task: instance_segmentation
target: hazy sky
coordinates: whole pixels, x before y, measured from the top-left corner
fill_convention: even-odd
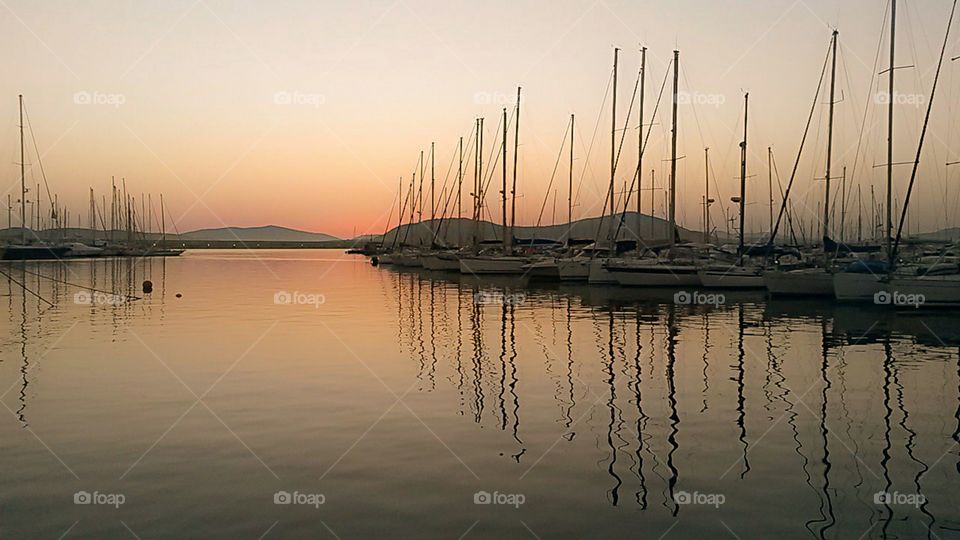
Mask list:
[[[645,123],[649,121],[674,48],[681,49],[681,89],[695,104],[680,106],[680,161],[678,171],[678,213],[683,225],[699,229],[704,181],[703,147],[710,146],[715,182],[726,205],[738,186],[743,91],[750,91],[748,231],[767,228],[767,147],[772,145],[782,183],[788,180],[834,26],[840,30],[834,158],[834,175],[848,171],[848,232],[856,229],[858,184],[862,192],[864,229],[870,229],[870,186],[883,200],[885,151],[886,109],[876,92],[885,88],[886,51],[875,70],[888,0],[725,0],[432,2],[412,0],[356,1],[352,2],[175,0],[161,2],[1,0],[0,15],[3,78],[0,82],[0,152],[7,158],[0,186],[19,197],[17,94],[23,92],[49,185],[74,215],[87,216],[89,187],[109,198],[110,176],[124,177],[131,193],[162,193],[179,229],[276,224],[345,236],[383,230],[401,175],[408,183],[420,151],[437,142],[436,183],[441,186],[455,155],[458,136],[469,136],[475,117],[486,117],[486,151],[494,144],[502,106],[510,107],[518,85],[524,87],[520,127],[518,223],[536,223],[572,112],[577,115],[575,180],[579,194],[574,217],[599,214],[609,174],[610,138],[609,84],[613,47],[621,47],[618,123],[622,126],[638,72],[640,44],[649,47]],[[952,0],[899,0],[897,65],[914,67],[897,70],[895,162],[912,161]],[[960,156],[960,140],[952,118],[960,89],[959,32],[952,34],[923,159],[912,227],[926,230],[956,224],[958,167],[945,167]],[[795,186],[797,213],[812,221],[823,195],[827,97],[822,93]],[[644,188],[654,167],[661,187],[669,167],[669,83],[645,155]],[[618,187],[632,178],[636,165],[638,122],[634,107],[618,172]],[[567,159],[565,150],[554,180],[559,215],[566,207]],[[910,166],[896,166],[897,192],[902,194],[909,179]],[[497,185],[490,189],[489,211],[499,218]],[[27,183],[40,179],[33,157]],[[543,221],[553,221],[552,190]],[[654,210],[661,215],[663,194],[659,192]],[[717,207],[713,225],[725,228]]]

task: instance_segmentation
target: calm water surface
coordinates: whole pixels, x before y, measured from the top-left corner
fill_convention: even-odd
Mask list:
[[[465,278],[371,267],[365,259],[330,251],[191,251],[178,258],[135,261],[106,260],[0,265],[0,301],[8,306],[0,322],[0,457],[0,536],[14,538],[368,537],[465,538],[641,537],[662,538],[958,538],[960,522],[960,317],[764,299],[762,295],[729,293],[718,306],[676,305],[672,291],[645,292]],[[143,297],[118,303],[76,285]],[[13,280],[24,282],[54,307],[23,291]],[[139,292],[145,278],[155,283],[151,295]]]

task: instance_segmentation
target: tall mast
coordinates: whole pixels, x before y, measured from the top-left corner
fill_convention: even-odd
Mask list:
[[[511,212],[510,225],[508,239],[508,245],[511,252],[513,248],[513,242],[516,212],[516,193],[517,175],[518,153],[518,148],[520,113],[521,87],[517,88],[517,96],[515,120],[513,167],[511,195]]]
[[[510,248],[508,240],[507,199],[507,144],[507,110],[504,106],[502,114],[503,115],[502,122],[502,146],[501,150],[502,158],[502,187],[501,191],[502,207],[502,241],[504,252],[508,253]]]
[[[830,200],[831,178],[832,154],[833,133],[835,100],[836,58],[838,35],[838,31],[834,29],[832,44],[831,79],[828,121],[828,134],[826,164],[826,168],[823,223],[823,228],[822,235],[825,240],[830,234]]]
[[[418,232],[417,237],[421,246],[423,245],[423,240],[420,229],[422,227],[423,215],[423,185],[425,173],[424,170],[425,166],[423,149],[420,153],[420,179],[418,191]]]
[[[435,143],[431,141],[431,182],[430,186],[431,208],[431,230],[433,229],[435,218],[436,203],[435,196]]]
[[[614,47],[613,77],[612,82],[611,148],[610,179],[608,192],[609,198],[608,202],[609,206],[610,214],[608,238],[609,242],[609,247],[611,254],[615,254],[616,250],[615,241],[614,215],[615,209],[615,184],[616,152],[617,148],[616,139],[617,118],[616,117],[618,62],[618,57],[619,49]]]
[[[163,193],[160,193],[160,200],[161,222],[161,244],[165,247],[165,234],[166,230],[165,225],[165,209],[164,204]]]
[[[704,208],[704,243],[710,243],[710,222],[709,215],[710,199],[709,176],[709,147],[704,149],[705,157],[705,185]]]
[[[461,135],[458,144],[458,155],[459,159],[458,164],[458,180],[457,203],[457,245],[461,247],[463,243],[462,230],[462,194],[463,172],[463,139]]]
[[[675,198],[677,150],[677,133],[678,103],[679,61],[679,51],[675,49],[674,54],[673,102],[672,113],[671,148],[670,196],[668,213],[669,217],[669,224],[670,246],[673,247],[676,239]]]
[[[642,185],[642,168],[644,148],[644,142],[643,129],[644,125],[643,121],[644,117],[644,97],[646,56],[647,47],[641,47],[641,57],[639,99],[638,158],[637,174],[638,184],[637,211],[638,226],[637,231],[639,237],[639,231],[640,215],[642,214],[640,193]]]
[[[885,243],[886,251],[889,257],[892,247],[892,221],[893,217],[892,208],[893,145],[894,103],[894,86],[896,39],[896,14],[897,0],[891,0],[891,22],[890,45],[888,89],[888,127],[887,150],[887,181]]]
[[[567,247],[571,246],[573,221],[572,219],[573,197],[573,174],[574,152],[574,143],[575,115],[571,113],[570,120],[570,140],[569,163],[568,192],[568,222]]]
[[[769,205],[769,231],[771,235],[774,227],[773,213],[774,199],[772,185],[772,178],[773,174],[772,163],[772,147],[768,147],[768,183]],[[770,243],[773,243],[773,237],[770,238]]]
[[[20,158],[21,180],[21,243],[26,244],[26,214],[25,210],[26,206],[25,164],[24,143],[23,101],[23,97],[21,93],[19,96],[19,121],[20,143]]]
[[[744,258],[745,214],[745,202],[747,163],[747,138],[749,97],[749,93],[745,93],[744,98],[744,127],[743,140],[740,145],[741,149],[741,165],[740,186],[739,209],[739,239],[738,262],[742,267]]]

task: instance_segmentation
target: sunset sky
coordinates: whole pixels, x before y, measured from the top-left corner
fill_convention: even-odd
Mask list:
[[[383,230],[401,177],[408,183],[420,151],[437,142],[436,183],[441,186],[455,155],[458,136],[469,137],[475,117],[485,116],[487,160],[503,106],[512,108],[517,86],[523,86],[518,181],[518,224],[536,224],[571,114],[577,114],[575,181],[579,194],[574,218],[599,215],[609,173],[610,137],[609,82],[613,47],[621,47],[618,123],[622,126],[638,72],[640,45],[649,47],[645,120],[649,121],[674,48],[681,50],[680,88],[696,103],[679,107],[678,215],[683,226],[699,229],[704,179],[703,147],[710,147],[716,183],[727,206],[738,184],[744,91],[750,91],[748,231],[767,229],[767,147],[772,146],[782,183],[788,180],[834,26],[840,30],[834,158],[835,176],[848,168],[848,231],[855,230],[859,184],[867,229],[871,185],[883,200],[885,151],[886,109],[876,92],[885,89],[887,0],[721,0],[436,2],[408,0],[334,2],[312,1],[170,0],[163,2],[1,0],[0,43],[4,76],[0,82],[0,154],[5,157],[0,187],[19,198],[17,94],[23,93],[49,186],[72,212],[86,219],[89,187],[109,199],[110,177],[126,178],[128,192],[162,194],[178,229],[274,224],[343,236]],[[950,0],[899,0],[897,65],[897,87],[895,162],[912,161],[951,4]],[[960,91],[959,31],[951,35],[920,172],[911,230],[957,226],[958,168],[944,165],[960,159],[960,135],[951,119]],[[823,195],[827,97],[822,93],[795,186],[797,213],[812,221]],[[648,187],[653,167],[662,186],[669,166],[669,82],[645,157],[644,185]],[[632,179],[636,165],[637,119],[634,107],[618,172],[618,187]],[[566,207],[567,158],[565,149],[554,179],[558,212]],[[911,166],[896,166],[895,185],[902,201]],[[489,210],[499,219],[497,185],[490,189]],[[34,156],[30,161],[29,185],[41,178]],[[543,223],[553,221],[551,191]],[[653,210],[662,216],[662,192]],[[713,225],[725,228],[717,208]]]

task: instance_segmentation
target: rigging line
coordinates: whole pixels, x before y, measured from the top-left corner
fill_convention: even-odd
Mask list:
[[[669,80],[670,70],[673,61],[671,60],[668,64],[663,82],[655,104],[651,118],[651,122],[640,151],[640,156],[645,155],[647,146],[651,135],[655,119],[656,119],[667,82]],[[640,169],[640,164],[638,159],[638,165],[628,191],[624,205],[625,213],[631,201],[630,197],[638,180],[643,173]],[[623,225],[623,219],[621,219],[615,233],[614,238],[618,237]],[[640,132],[642,136],[642,131],[643,127],[641,118]],[[651,200],[653,200],[653,191],[651,191]]]
[[[580,193],[589,165],[589,160],[592,153],[605,107],[607,100],[610,87],[612,84],[613,75],[611,70],[611,74],[607,81],[607,85],[604,91],[600,109],[598,110],[598,114],[596,122],[584,160],[584,165],[579,178],[576,195],[573,199],[575,206],[579,204]]]
[[[798,152],[782,203],[774,229],[771,233],[770,238],[775,238],[788,202],[802,154],[803,148],[807,138],[812,120],[817,108],[820,92],[822,88],[830,54],[830,47],[828,46],[817,88]]]
[[[862,147],[867,117],[870,110],[870,103],[869,94],[865,101],[864,112],[857,143],[846,195],[848,198],[852,193],[852,188],[855,182],[859,163],[859,158]],[[873,89],[876,80],[878,67],[886,28],[887,17],[890,7],[890,2],[888,1],[883,17],[874,63],[871,73],[871,79],[868,88]],[[848,88],[850,87],[849,82],[849,71],[847,68],[846,57],[841,46],[841,57],[846,75],[848,79]],[[846,223],[841,223],[842,228]]]
[[[54,199],[51,193],[47,180],[36,140],[35,135],[26,105],[23,105],[24,111],[24,116],[30,133],[34,148],[34,151],[37,156],[37,162],[48,198],[52,210],[56,213],[56,208],[54,206]],[[39,207],[37,211],[39,213]]]
[[[631,100],[629,104],[623,129],[620,143],[619,144],[614,162],[614,171],[617,168],[625,139],[629,126],[630,118],[634,104],[636,100],[640,79],[640,74],[638,74]],[[642,125],[641,127],[641,134],[642,132]]]
[[[563,155],[566,144],[567,136],[570,130],[570,122],[568,122],[563,137],[560,149],[559,148],[558,155],[550,179],[543,202],[541,206],[540,212],[536,223],[536,227],[540,227],[547,200],[550,194],[559,164],[559,162]]]
[[[449,220],[446,220],[447,210],[449,209],[452,215],[453,210],[450,204],[453,200],[454,190],[452,185],[447,193],[446,201],[444,202],[443,209],[437,229],[437,230],[434,236],[434,242],[439,235],[445,219],[447,223],[447,230],[449,233]],[[468,152],[473,146],[473,130],[468,134],[467,145],[463,150]],[[458,150],[458,154],[455,154],[451,161],[450,168],[452,171],[452,165],[460,155]],[[445,178],[441,193],[447,186],[447,182]],[[466,166],[469,162],[469,158],[462,163],[462,165]],[[462,182],[462,175],[458,180],[458,182]],[[464,171],[460,170],[461,176]],[[448,177],[450,173],[448,169]],[[462,185],[458,187],[462,189]]]
[[[784,192],[782,183],[778,168],[775,154],[771,154],[771,160],[773,165],[774,173],[775,177],[776,177],[781,198],[784,199]],[[794,228],[793,221],[790,213],[787,213],[787,222],[792,238],[796,239],[796,232]],[[771,244],[773,239],[773,236],[771,236]]]
[[[891,251],[889,263],[892,265],[896,259],[896,255],[901,239],[903,229],[912,192],[914,187],[921,156],[924,141],[931,113],[936,90],[940,75],[944,57],[949,41],[950,31],[952,26],[957,4],[957,0],[953,0],[952,6],[938,63],[931,90],[924,122],[919,141],[915,159],[912,170],[909,184],[905,196],[898,228],[894,244]]]
[[[50,306],[53,306],[54,304],[44,298],[34,291],[29,288],[24,284],[14,278],[2,270],[0,270],[0,274],[6,277],[24,289],[24,291],[28,292]]]

